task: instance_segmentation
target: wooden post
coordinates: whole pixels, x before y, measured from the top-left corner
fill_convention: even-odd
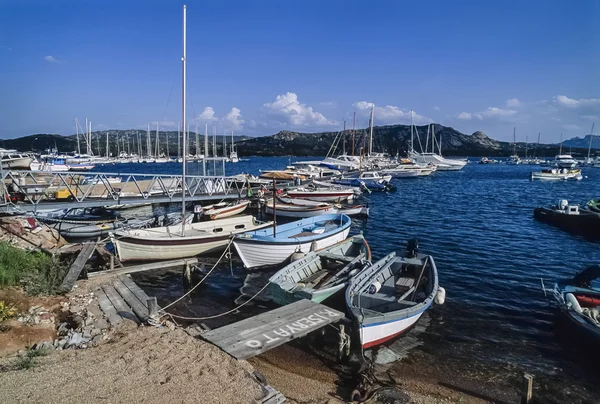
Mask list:
[[[114,255],[111,254],[110,257],[110,270],[114,270],[114,257],[115,259]]]
[[[147,305],[150,318],[151,317],[155,317],[158,313],[157,297],[149,297],[147,300]]]
[[[276,189],[276,184],[275,175],[273,178],[273,225],[274,232],[273,230],[273,236],[276,237],[276,198],[277,194]]]
[[[186,260],[186,263],[184,269],[184,279],[187,283],[189,286],[191,283],[191,269],[189,264]]]
[[[521,404],[529,404],[532,402],[532,398],[533,392],[532,393],[533,385],[533,380],[534,376],[530,374],[526,373],[525,372],[524,376],[521,395]]]

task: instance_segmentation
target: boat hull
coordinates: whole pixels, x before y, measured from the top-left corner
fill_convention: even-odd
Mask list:
[[[420,318],[425,310],[412,316],[391,321],[371,324],[361,324],[359,330],[362,347],[365,349],[370,348],[385,342],[402,334],[412,328]]]
[[[579,210],[579,214],[570,214],[560,213],[548,208],[536,208],[534,211],[534,218],[538,220],[552,225],[564,231],[593,240],[600,240],[600,214],[593,212],[588,212],[584,210]]]
[[[276,209],[275,215],[281,217],[304,218],[314,217],[325,214],[331,214],[336,213],[336,208],[332,206],[324,207],[303,207],[295,205],[290,206],[286,205],[275,205]],[[266,204],[265,207],[265,213],[269,215],[274,215],[273,205]]]
[[[354,193],[352,190],[340,191],[323,192],[317,191],[298,191],[288,190],[287,195],[292,198],[302,199],[306,199],[314,201],[325,202],[341,202],[353,199]]]
[[[233,206],[229,206],[219,209],[214,209],[216,208],[206,210],[203,214],[208,217],[212,220],[220,219],[229,217],[234,216],[243,212],[247,207],[250,202],[248,201],[241,201],[240,203]]]
[[[236,238],[233,243],[246,268],[251,268],[263,266],[271,266],[280,264],[286,262],[294,252],[308,253],[311,249],[318,250],[331,246],[347,238],[349,233],[350,227],[341,228],[333,234],[327,235],[326,237],[305,242],[299,242],[292,239],[288,242],[279,242],[269,243],[256,240],[240,238]]]

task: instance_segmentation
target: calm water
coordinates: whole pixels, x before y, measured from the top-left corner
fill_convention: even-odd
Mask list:
[[[430,324],[422,336],[426,351],[445,360],[495,367],[512,366],[551,377],[560,376],[567,385],[592,382],[599,374],[587,371],[576,347],[561,339],[556,324],[556,314],[541,292],[540,277],[551,286],[555,280],[568,277],[589,264],[600,262],[600,250],[597,245],[533,220],[533,207],[555,204],[557,199],[567,199],[573,203],[581,203],[600,195],[600,169],[584,168],[584,181],[547,183],[529,181],[529,172],[540,167],[468,164],[461,172],[438,172],[427,178],[394,180],[399,191],[389,194],[373,194],[366,199],[372,208],[369,220],[354,222],[354,232],[363,232],[371,246],[375,260],[393,250],[402,250],[409,238],[418,237],[421,250],[434,255],[440,274],[440,283],[447,291],[446,305],[433,309]],[[247,274],[234,258],[231,267],[227,261],[186,301],[177,307],[176,313],[192,316],[203,316],[221,313],[235,306],[242,293],[250,295],[263,286],[268,274]],[[151,295],[157,295],[163,305],[185,292],[179,271],[161,271],[137,276],[136,280]],[[227,174],[246,172],[257,174],[259,169],[282,168],[290,162],[288,158],[257,158],[247,162],[227,165]],[[259,303],[249,305],[240,312],[217,321],[205,321],[210,327],[238,319],[265,308]],[[142,165],[118,166],[122,172],[142,172],[148,169]],[[156,166],[158,170],[176,172],[180,169],[174,165]],[[111,167],[102,171],[117,171]]]

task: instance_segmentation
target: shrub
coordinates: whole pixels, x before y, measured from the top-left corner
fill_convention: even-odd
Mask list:
[[[16,314],[16,312],[15,308],[8,304],[2,301],[0,301],[0,322],[13,318]]]
[[[55,258],[41,252],[26,251],[15,247],[5,242],[0,242],[0,287],[22,286],[29,295],[55,294],[69,268],[61,263]]]

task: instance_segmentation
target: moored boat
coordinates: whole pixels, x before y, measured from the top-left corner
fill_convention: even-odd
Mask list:
[[[276,210],[276,215],[281,217],[304,218],[312,217],[327,214],[332,214],[337,212],[336,208],[331,204],[328,203],[305,200],[301,200],[283,199],[277,198],[275,202],[271,199],[267,200],[265,204],[265,213],[269,215],[274,215],[274,210]]]
[[[247,268],[276,265],[286,261],[296,252],[306,253],[328,247],[347,238],[352,220],[347,215],[331,214],[326,214],[315,217],[308,218],[270,228],[248,232],[236,236],[233,243],[238,254]]]
[[[437,269],[433,257],[417,252],[416,242],[410,242],[404,257],[397,256],[394,251],[375,263],[368,265],[359,273],[353,277],[346,291],[346,302],[348,310],[351,314],[357,327],[361,345],[366,349],[377,345],[396,337],[410,329],[435,300],[442,304],[445,297],[445,291],[439,287]]]
[[[272,226],[272,222],[263,223],[258,221],[251,215],[245,215],[236,217],[189,224],[185,224],[182,233],[182,224],[155,228],[123,231],[117,231],[111,234],[111,239],[116,248],[120,261],[146,261],[165,260],[192,257],[204,253],[209,253],[223,249],[228,243],[231,236],[248,231],[252,231]]]
[[[378,172],[362,172],[356,177],[344,177],[333,180],[333,183],[341,185],[357,187],[365,187],[371,191],[385,191],[383,192],[393,191],[396,189],[395,185],[389,182],[390,176],[386,176],[382,177]]]
[[[342,202],[354,199],[354,191],[350,189],[312,188],[306,187],[299,187],[292,189],[288,189],[286,192],[289,197],[300,199],[306,199],[315,201],[330,202]]]
[[[250,202],[249,200],[240,200],[232,202],[222,202],[217,204],[211,205],[205,209],[203,209],[203,215],[211,220],[220,219],[236,215],[242,213],[248,206]]]
[[[550,168],[548,169],[544,169],[540,172],[531,172],[531,180],[542,180],[546,181],[565,180],[570,180],[572,179],[579,180],[583,179],[580,169],[554,168]]]
[[[301,299],[309,299],[315,302],[320,303],[346,287],[350,279],[365,262],[371,260],[371,253],[368,244],[362,235],[357,235],[319,251],[310,252],[303,257],[289,264],[274,274],[269,280],[269,297],[279,305],[285,305]]]
[[[600,214],[588,209],[579,209],[579,205],[569,205],[568,200],[559,200],[557,205],[550,208],[540,207],[534,209],[534,218],[540,221],[550,224],[570,233],[583,236],[583,237],[594,240],[600,240]]]

